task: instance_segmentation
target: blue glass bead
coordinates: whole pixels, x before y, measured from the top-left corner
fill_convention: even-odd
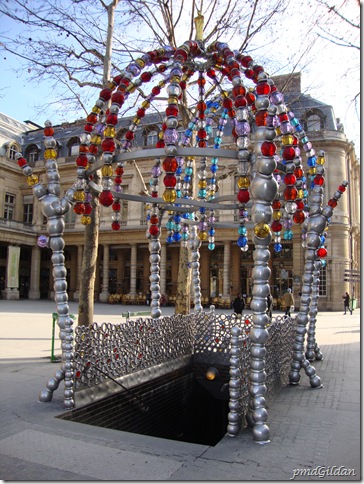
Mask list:
[[[308,196],[308,190],[304,190],[304,198],[307,198]]]
[[[173,238],[170,234],[166,239],[166,243],[170,244],[174,242]]]
[[[321,237],[321,244],[324,245],[326,238],[325,234],[324,236],[323,234]]]
[[[189,234],[188,232],[186,233],[182,233],[182,240],[186,240],[185,241],[189,239]]]
[[[237,245],[240,247],[242,247],[246,246],[248,241],[246,237],[244,236],[240,236],[237,241]]]
[[[222,138],[220,137],[215,137],[214,141],[216,145],[217,144],[221,144],[222,140]]]
[[[180,241],[182,237],[180,233],[178,232],[177,232],[173,234],[173,239],[175,242],[179,242]]]
[[[303,130],[302,126],[299,124],[295,127],[295,128],[297,132],[302,132]]]
[[[192,122],[191,121],[188,125],[188,129],[190,130],[194,130],[196,126],[196,124]]]
[[[212,173],[216,173],[218,171],[219,167],[216,165],[212,165],[210,166],[210,170]]]
[[[180,232],[181,230],[181,225],[179,224],[174,224],[174,231],[176,232]]]
[[[173,219],[175,222],[176,223],[180,223],[181,217],[180,215],[174,215]]]
[[[184,182],[186,183],[190,183],[191,181],[191,176],[187,176],[187,174],[184,178]]]
[[[214,228],[210,228],[208,232],[209,235],[213,236],[215,233],[215,229]]]
[[[277,252],[281,252],[282,250],[282,245],[279,243],[275,243],[274,246],[274,251]]]
[[[219,160],[217,157],[215,157],[211,159],[211,164],[213,165],[217,165]]]
[[[290,122],[291,124],[291,125],[295,127],[296,126],[299,124],[299,120],[297,118],[293,118],[293,120],[292,118]]]
[[[209,251],[210,250],[214,250],[215,248],[215,244],[213,243],[209,243],[208,246]]]
[[[185,174],[189,176],[193,174],[193,170],[192,167],[186,167],[185,172]]]
[[[177,198],[181,198],[182,194],[181,190],[176,190],[176,192]]]
[[[189,129],[188,128],[185,132],[185,136],[189,138],[191,137],[193,132]]]
[[[241,235],[246,235],[247,231],[246,227],[244,226],[239,226],[238,229],[238,234]]]
[[[181,175],[183,170],[182,171],[182,167],[179,167],[177,168],[175,173],[177,174],[175,175]]]
[[[174,224],[174,222],[170,220],[168,221],[167,221],[166,225],[166,229],[169,230],[173,230]]]
[[[310,167],[312,167],[316,166],[316,162],[317,160],[316,156],[312,156],[307,159],[307,162]]]
[[[308,137],[306,136],[305,136],[301,139],[301,143],[304,144],[308,143],[309,141]]]
[[[207,192],[207,190],[205,189],[200,189],[198,192],[198,197],[201,198],[206,198]]]
[[[206,207],[200,207],[199,210],[200,213],[205,213],[206,211]]]
[[[284,240],[292,240],[293,236],[293,234],[292,230],[285,230],[283,236]]]

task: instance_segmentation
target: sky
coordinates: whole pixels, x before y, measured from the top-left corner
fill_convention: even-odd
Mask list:
[[[359,68],[354,75],[351,67],[359,64],[359,53],[354,49],[350,49],[325,42],[317,42],[307,57],[309,65],[302,74],[302,89],[313,97],[332,106],[336,117],[343,123],[347,139],[355,143],[356,153],[360,158],[360,112],[351,101],[356,93],[360,92]],[[37,107],[52,99],[52,91],[46,83],[33,84],[28,82],[26,72],[13,72],[19,65],[17,58],[7,53],[5,62],[3,52],[0,51],[0,111],[19,121],[31,120],[43,127],[45,119],[51,119],[54,125],[62,122],[61,111],[39,113]],[[284,65],[288,56],[287,52],[292,52],[295,42],[299,42],[300,35],[304,35],[304,31],[308,26],[302,22],[302,11],[291,11],[289,16],[284,16],[280,21],[280,27],[283,34],[275,42],[271,56],[277,63],[277,67]],[[0,15],[0,32],[6,31],[9,27],[9,21]],[[90,110],[97,98],[98,91],[95,91],[95,97],[90,100]],[[273,74],[282,74],[290,72],[282,70]],[[355,8],[355,1],[350,0],[351,5]],[[257,55],[252,54],[254,60]]]

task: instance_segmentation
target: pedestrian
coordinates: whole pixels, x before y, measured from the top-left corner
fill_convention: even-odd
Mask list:
[[[272,317],[272,313],[273,299],[271,295],[272,294],[268,294],[267,299],[267,314],[271,320]]]
[[[294,302],[294,297],[290,288],[288,288],[286,293],[283,294],[282,298],[283,304],[284,304],[286,308],[285,311],[285,315],[289,317],[291,317],[291,305],[294,309],[295,300]]]
[[[352,309],[350,307],[350,297],[347,291],[342,297],[344,300],[344,315],[346,315],[347,310],[349,310],[351,315],[352,315]]]
[[[245,307],[245,303],[243,298],[242,298],[240,293],[239,293],[234,300],[232,305],[234,312],[234,313],[239,314],[241,315]]]

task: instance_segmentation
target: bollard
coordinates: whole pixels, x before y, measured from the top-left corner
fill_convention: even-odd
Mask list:
[[[53,312],[52,315],[52,333],[51,352],[51,359],[50,357],[51,363],[57,362],[57,358],[54,356],[54,352],[55,334],[55,324],[58,319],[58,314],[57,312]],[[74,320],[75,320],[76,316],[72,314],[68,315]]]

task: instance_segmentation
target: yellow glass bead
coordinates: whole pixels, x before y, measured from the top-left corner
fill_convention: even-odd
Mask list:
[[[324,165],[325,163],[325,157],[321,156],[318,156],[317,159],[316,163],[320,165]]]
[[[142,108],[146,109],[150,107],[150,101],[146,100],[145,99],[142,103]]]
[[[282,134],[280,127],[278,127],[274,130],[276,131],[276,135],[279,136]]]
[[[105,137],[114,138],[115,136],[116,130],[115,132],[115,127],[111,126],[107,126],[104,131],[104,135]]]
[[[79,202],[83,202],[85,199],[85,194],[83,190],[78,190],[74,193],[74,197],[75,201]]]
[[[229,95],[230,94],[226,91],[222,91],[221,93],[222,97],[227,98]]]
[[[213,200],[215,197],[215,190],[210,190],[208,193],[208,200]]]
[[[259,222],[254,228],[254,234],[259,238],[263,239],[267,237],[270,233],[270,229],[269,225],[268,225],[263,222]]]
[[[56,159],[57,157],[57,151],[53,149],[47,148],[44,152],[44,157],[46,160],[51,159]]]
[[[134,117],[132,121],[133,124],[137,126],[138,125],[140,124],[141,120],[141,118],[135,117]]]
[[[298,189],[297,192],[296,200],[297,199],[303,199],[304,197],[304,191],[302,189]]]
[[[237,185],[239,189],[247,189],[250,185],[250,180],[249,178],[245,176],[240,176],[237,181]]]
[[[207,232],[205,231],[200,231],[198,234],[198,238],[203,241],[206,240],[207,240],[208,236]]]
[[[99,114],[101,112],[101,108],[97,106],[94,106],[91,111],[94,113]]]
[[[112,81],[111,81],[107,84],[107,88],[111,89],[109,90],[114,90],[116,86],[114,82]]]
[[[286,134],[281,137],[282,144],[287,145],[293,145],[294,140],[293,136],[289,134]]]
[[[39,179],[38,181],[38,176],[33,174],[31,175],[29,175],[26,180],[27,180],[27,184],[30,186],[33,186],[38,183]]]
[[[180,76],[171,76],[170,81],[172,83],[176,83],[178,84],[181,80]]]
[[[92,135],[90,140],[92,144],[99,145],[101,144],[101,140],[102,140],[101,136],[97,135]]]
[[[163,194],[163,200],[168,203],[173,203],[176,199],[177,197],[176,190],[172,189],[167,189]]]
[[[91,224],[91,217],[87,215],[83,215],[81,218],[81,222],[83,225],[87,225]]]
[[[163,88],[165,86],[166,82],[167,81],[163,80],[158,83],[158,87]]]
[[[207,181],[205,180],[199,180],[198,185],[198,187],[202,189],[207,187]]]
[[[168,104],[178,104],[178,97],[174,96],[170,96],[168,99]]]
[[[273,221],[274,220],[280,220],[282,216],[282,215],[281,211],[277,210],[274,210],[272,214]]]
[[[316,174],[316,167],[310,167],[308,171],[310,175],[312,175]]]
[[[158,138],[159,140],[163,140],[164,136],[164,132],[162,131],[161,130],[158,134]]]
[[[129,83],[131,84],[127,87],[126,91],[128,91],[130,93],[134,93],[136,89],[136,87],[134,83]]]
[[[113,176],[113,167],[110,165],[104,165],[101,170],[103,178],[104,177],[109,177]]]
[[[141,67],[143,69],[145,66],[145,61],[140,58],[137,58],[135,61],[135,63]]]

